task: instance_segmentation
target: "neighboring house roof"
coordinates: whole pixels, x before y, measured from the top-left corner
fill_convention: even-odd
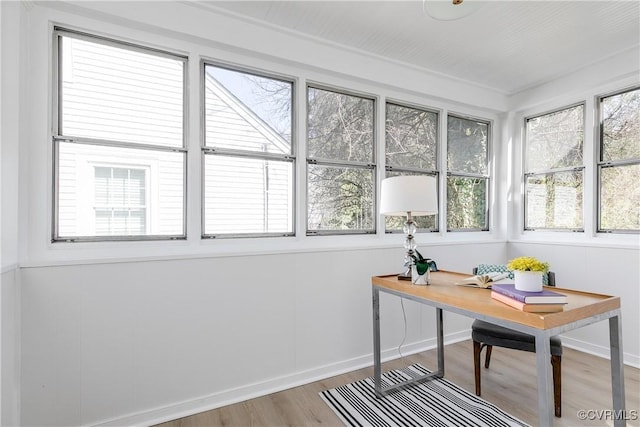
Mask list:
[[[226,118],[231,124],[240,128],[244,126],[248,126],[271,144],[272,144],[282,153],[291,153],[290,143],[286,140],[239,99],[226,89],[222,84],[209,74],[205,72],[205,79],[206,91],[210,94],[215,96],[228,107],[235,116]]]

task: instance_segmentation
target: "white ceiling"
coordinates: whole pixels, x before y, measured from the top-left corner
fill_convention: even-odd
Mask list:
[[[465,0],[463,7],[474,2],[479,8],[472,14],[455,21],[438,21],[423,13],[423,0],[401,1],[236,1],[202,1],[210,7],[249,21],[289,32],[297,36],[321,40],[471,82],[510,95],[546,82],[622,52],[633,56],[640,65],[640,1],[491,1]]]

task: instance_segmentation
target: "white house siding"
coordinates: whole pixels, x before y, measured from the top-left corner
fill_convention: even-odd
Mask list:
[[[63,65],[62,82],[61,134],[70,137],[175,147],[183,147],[183,61],[95,43],[63,36],[61,60]],[[92,236],[96,234],[95,195],[95,167],[100,166],[144,169],[146,174],[146,229],[143,234],[152,235],[182,235],[184,231],[184,153],[175,152],[79,144],[60,142],[58,161],[58,237]]]
[[[181,147],[183,143],[183,61],[94,43],[72,38],[64,37],[63,42],[63,93],[63,127],[61,131],[63,135],[166,146]]]
[[[260,233],[276,233],[292,231],[292,180],[293,168],[291,162],[221,155],[206,155],[204,165],[204,234]],[[224,149],[241,150],[245,152],[290,154],[290,144],[279,135],[240,101],[231,94],[211,76],[206,75],[206,106],[205,111],[206,145]]]
[[[162,152],[139,149],[129,149],[79,144],[61,143],[59,158],[59,222],[59,237],[92,236],[95,231],[95,189],[94,166],[104,166],[145,169],[147,174],[147,212],[147,235],[179,235],[183,233],[183,215],[184,195],[183,185],[184,169],[184,153]]]

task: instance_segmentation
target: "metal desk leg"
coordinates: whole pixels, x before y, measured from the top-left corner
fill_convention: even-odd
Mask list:
[[[372,287],[372,293],[373,315],[374,373],[374,388],[376,397],[380,398],[389,394],[395,391],[407,388],[419,383],[443,376],[444,372],[443,325],[442,321],[443,317],[442,309],[437,308],[438,340],[438,371],[416,376],[412,376],[407,380],[382,387],[381,356],[380,319],[380,305],[379,298],[380,292],[378,288]]]
[[[611,377],[613,404],[614,426],[618,427],[626,425],[625,400],[624,375],[624,369],[622,343],[622,330],[620,312],[619,315],[609,318],[610,348],[611,362]]]
[[[552,374],[550,362],[550,337],[541,332],[535,334],[535,344],[537,372],[538,405],[539,409],[539,424],[543,427],[551,427],[553,424],[554,413],[552,403],[553,390],[552,385]]]
[[[443,330],[443,310],[440,308],[436,308],[437,339],[437,360],[438,366],[437,377],[444,377],[444,353]]]
[[[380,320],[379,288],[373,287],[372,290],[373,318],[373,330],[374,360],[374,388],[375,392],[378,397],[382,397],[381,388],[381,365]]]

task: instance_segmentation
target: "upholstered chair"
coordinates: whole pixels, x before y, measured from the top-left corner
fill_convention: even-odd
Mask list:
[[[504,348],[531,352],[535,352],[535,340],[534,336],[489,323],[481,320],[475,320],[472,325],[472,334],[474,358],[475,390],[477,396],[481,396],[481,373],[480,362],[482,350],[486,348],[484,367],[488,369],[490,362],[492,350],[494,346]],[[557,337],[551,337],[550,343],[551,347],[551,360],[553,376],[554,404],[555,417],[561,417],[561,365],[562,347],[561,340]],[[555,275],[552,271],[547,274],[547,286],[555,286]],[[476,267],[473,274],[480,274]]]

